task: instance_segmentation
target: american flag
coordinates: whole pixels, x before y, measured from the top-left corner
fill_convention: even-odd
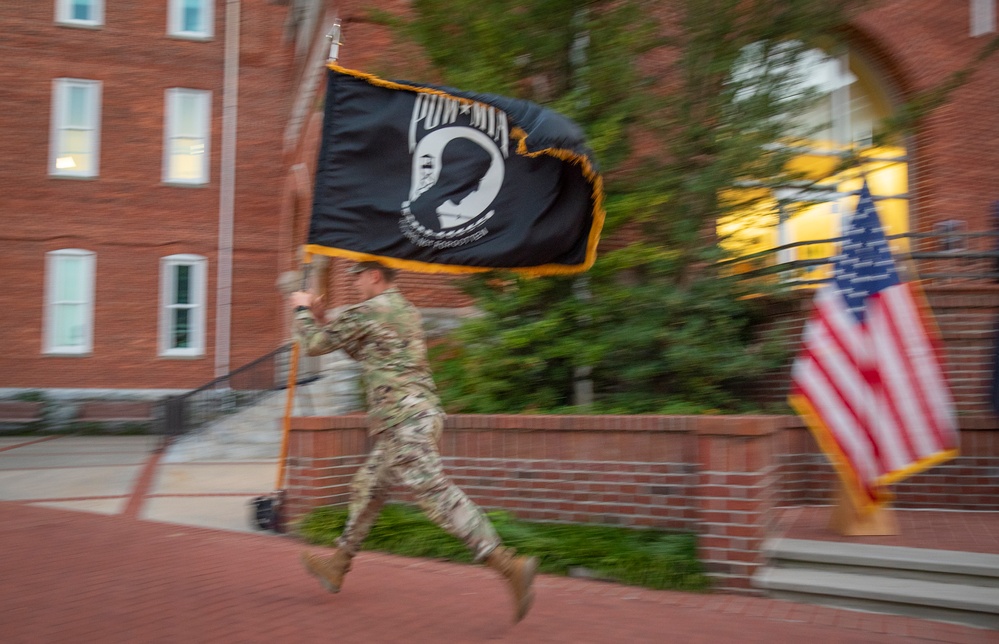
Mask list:
[[[957,424],[951,394],[943,372],[940,348],[934,324],[912,284],[901,281],[866,181],[855,211],[848,221],[839,255],[833,259],[833,280],[816,292],[814,313],[803,330],[801,351],[792,368],[791,405],[802,415],[823,451],[830,458],[855,502],[862,508],[871,508],[888,498],[883,487],[957,455]]]

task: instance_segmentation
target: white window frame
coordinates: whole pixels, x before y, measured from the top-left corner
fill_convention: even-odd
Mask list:
[[[46,253],[46,281],[43,334],[43,353],[49,355],[90,355],[93,350],[94,307],[94,290],[96,266],[96,253],[82,249],[61,249]],[[84,258],[83,266],[82,293],[78,293],[78,299],[67,301],[57,300],[57,290],[60,260],[64,258]],[[83,306],[83,320],[82,343],[77,345],[62,345],[58,343],[57,332],[57,309],[66,305]]]
[[[51,112],[49,176],[72,177],[99,177],[100,153],[100,134],[102,85],[101,81],[67,78],[58,78],[53,80]],[[85,131],[86,145],[93,158],[92,169],[78,169],[73,165],[66,165],[66,133],[73,130]],[[74,88],[83,88],[87,91],[85,100],[89,119],[81,126],[70,125],[68,93]]]
[[[212,92],[208,90],[199,90],[183,88],[168,88],[165,93],[163,163],[162,181],[171,184],[194,185],[204,185],[209,183]],[[171,166],[173,141],[178,138],[189,138],[201,140],[201,163],[200,176],[193,178],[171,176]],[[198,104],[200,122],[198,132],[180,132],[179,107],[184,97],[196,97]]]
[[[62,25],[85,27],[102,27],[104,24],[104,0],[90,0],[90,4],[92,8],[93,14],[92,18],[85,20],[77,19],[72,17],[72,11],[74,0],[56,0],[56,14],[55,18],[56,22]]]
[[[997,0],[970,0],[969,12],[970,28],[970,37],[976,37],[996,32],[997,28]]]
[[[202,357],[205,353],[205,333],[207,281],[207,257],[191,254],[177,254],[161,258],[160,271],[159,355],[163,357]],[[174,303],[175,295],[175,274],[174,269],[181,266],[187,266],[192,268],[189,280],[190,302],[182,307],[192,311],[189,319],[191,340],[188,347],[171,347],[173,319],[172,311],[182,306]]]
[[[214,0],[200,0],[204,17],[204,22],[202,30],[184,30],[183,25],[183,17],[185,0],[169,0],[167,33],[170,37],[197,40],[210,40],[214,34]]]

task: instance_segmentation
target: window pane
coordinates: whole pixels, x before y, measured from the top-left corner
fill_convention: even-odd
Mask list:
[[[84,345],[85,319],[84,321],[85,305],[81,304],[59,304],[54,307],[53,313],[54,345],[58,347],[78,347]]]
[[[94,157],[91,151],[92,132],[88,131],[72,130],[64,130],[62,134],[62,149],[59,155],[58,167],[78,173],[92,173]]]
[[[179,94],[177,102],[177,113],[176,120],[177,134],[183,136],[195,136],[199,134],[201,130],[200,96],[189,94]]]
[[[972,0],[971,12],[971,25],[970,36],[975,37],[996,31],[996,11],[995,6],[996,0]]]
[[[96,176],[99,162],[97,151],[99,136],[99,111],[98,102],[100,90],[100,83],[63,79],[59,79],[56,83],[53,95],[53,108],[58,118],[56,129],[51,140],[54,165],[52,174],[84,176]]]
[[[91,349],[93,314],[93,295],[92,294],[95,254],[69,249],[46,253],[46,294],[44,352],[64,352],[77,353]]]
[[[191,310],[186,308],[178,308],[172,310],[172,321],[171,348],[190,348],[190,318]]]
[[[71,18],[75,20],[88,21],[93,20],[92,11],[92,4],[91,0],[73,0],[71,8]]]
[[[190,278],[191,266],[187,265],[175,266],[174,304],[191,304],[190,289]]]
[[[66,130],[63,134],[63,151],[67,154],[77,154],[86,153],[89,148],[89,143],[90,135],[88,131],[82,130]]]
[[[204,32],[203,21],[202,0],[184,0],[182,11],[182,19],[181,30],[188,32]]]
[[[60,157],[62,165],[60,169],[70,170],[75,173],[86,175],[92,174],[93,170],[93,155],[87,154],[73,154]]]
[[[180,155],[198,157],[204,154],[204,146],[200,138],[190,137],[178,137],[173,139],[171,153],[175,155]]]
[[[172,143],[170,163],[170,178],[175,179],[201,179],[203,174],[203,146],[192,139],[175,139]]]
[[[67,103],[65,127],[85,128],[88,127],[89,116],[87,107],[87,87],[79,86],[68,86],[67,91],[66,105]]]
[[[84,257],[60,257],[55,264],[55,302],[84,302]]]
[[[160,340],[160,355],[190,356],[202,355],[204,351],[205,304],[204,300],[205,280],[205,259],[196,255],[179,254],[162,258],[161,262],[162,296],[160,314],[161,331]]]
[[[207,179],[207,162],[204,157],[207,145],[208,116],[205,112],[209,102],[207,92],[191,90],[171,90],[168,96],[167,106],[168,112],[167,153],[165,178],[169,181],[202,182]]]
[[[822,96],[807,110],[795,117],[795,127],[791,130],[794,135],[813,138],[817,141],[828,142],[832,137],[831,123],[833,119],[832,108],[832,102],[829,96]]]

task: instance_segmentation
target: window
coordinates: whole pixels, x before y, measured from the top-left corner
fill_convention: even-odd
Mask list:
[[[211,91],[171,88],[166,91],[164,158],[163,181],[171,183],[194,184],[207,184],[209,175],[208,154],[211,101]]]
[[[95,253],[79,249],[63,249],[46,253],[46,295],[45,299],[43,352],[49,354],[89,354],[92,350],[94,291]]]
[[[56,21],[61,24],[79,26],[103,26],[104,0],[56,0]]]
[[[753,96],[754,86],[745,81],[758,81],[782,100],[812,95],[814,99],[804,112],[794,114],[794,131],[788,141],[798,153],[788,167],[804,176],[805,181],[791,183],[754,202],[753,207],[720,221],[717,229],[729,249],[744,256],[779,248],[776,257],[766,259],[780,265],[801,261],[793,270],[781,272],[782,277],[810,284],[828,277],[830,265],[812,260],[824,260],[836,253],[836,244],[826,241],[841,236],[843,218],[853,212],[865,175],[887,235],[901,235],[890,241],[893,252],[908,252],[909,198],[907,152],[902,141],[874,146],[874,132],[882,120],[893,112],[884,83],[876,72],[862,57],[846,49],[833,57],[820,50],[810,50],[800,43],[791,43],[768,52],[757,46],[747,47],[734,79],[741,82],[735,94],[736,102]],[[837,169],[842,151],[857,153],[857,167]],[[778,76],[774,81],[764,77],[764,71]],[[764,261],[753,259],[744,264],[747,270],[754,267],[750,262]],[[765,59],[767,53],[776,60]]]
[[[53,81],[52,119],[50,153],[50,175],[59,176],[94,177],[98,175],[99,155],[101,86],[100,81],[61,78]]]
[[[995,32],[997,27],[996,22],[996,0],[971,0],[970,13],[970,36],[975,37]]]
[[[207,39],[213,35],[214,0],[170,0],[169,4],[168,25],[168,34],[177,37],[197,39]]]
[[[161,259],[160,356],[199,356],[204,355],[206,271],[206,258],[196,255],[172,255]]]

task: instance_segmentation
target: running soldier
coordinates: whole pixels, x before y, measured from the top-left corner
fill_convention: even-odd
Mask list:
[[[411,489],[424,513],[442,528],[464,542],[476,559],[499,572],[508,582],[515,604],[515,622],[523,619],[533,602],[532,582],[537,566],[537,558],[517,556],[513,549],[502,546],[494,527],[479,507],[444,475],[438,445],[444,425],[444,415],[429,368],[420,315],[416,308],[404,298],[395,285],[396,271],[376,262],[362,262],[348,269],[365,301],[341,312],[326,323],[312,294],[300,291],[289,296],[295,310],[295,334],[307,355],[319,355],[341,349],[361,364],[367,388],[369,430],[375,445],[352,481],[348,520],[332,555],[322,556],[306,552],[302,556],[303,566],[331,592],[338,592],[358,550],[380,512],[393,484],[399,482]]]

